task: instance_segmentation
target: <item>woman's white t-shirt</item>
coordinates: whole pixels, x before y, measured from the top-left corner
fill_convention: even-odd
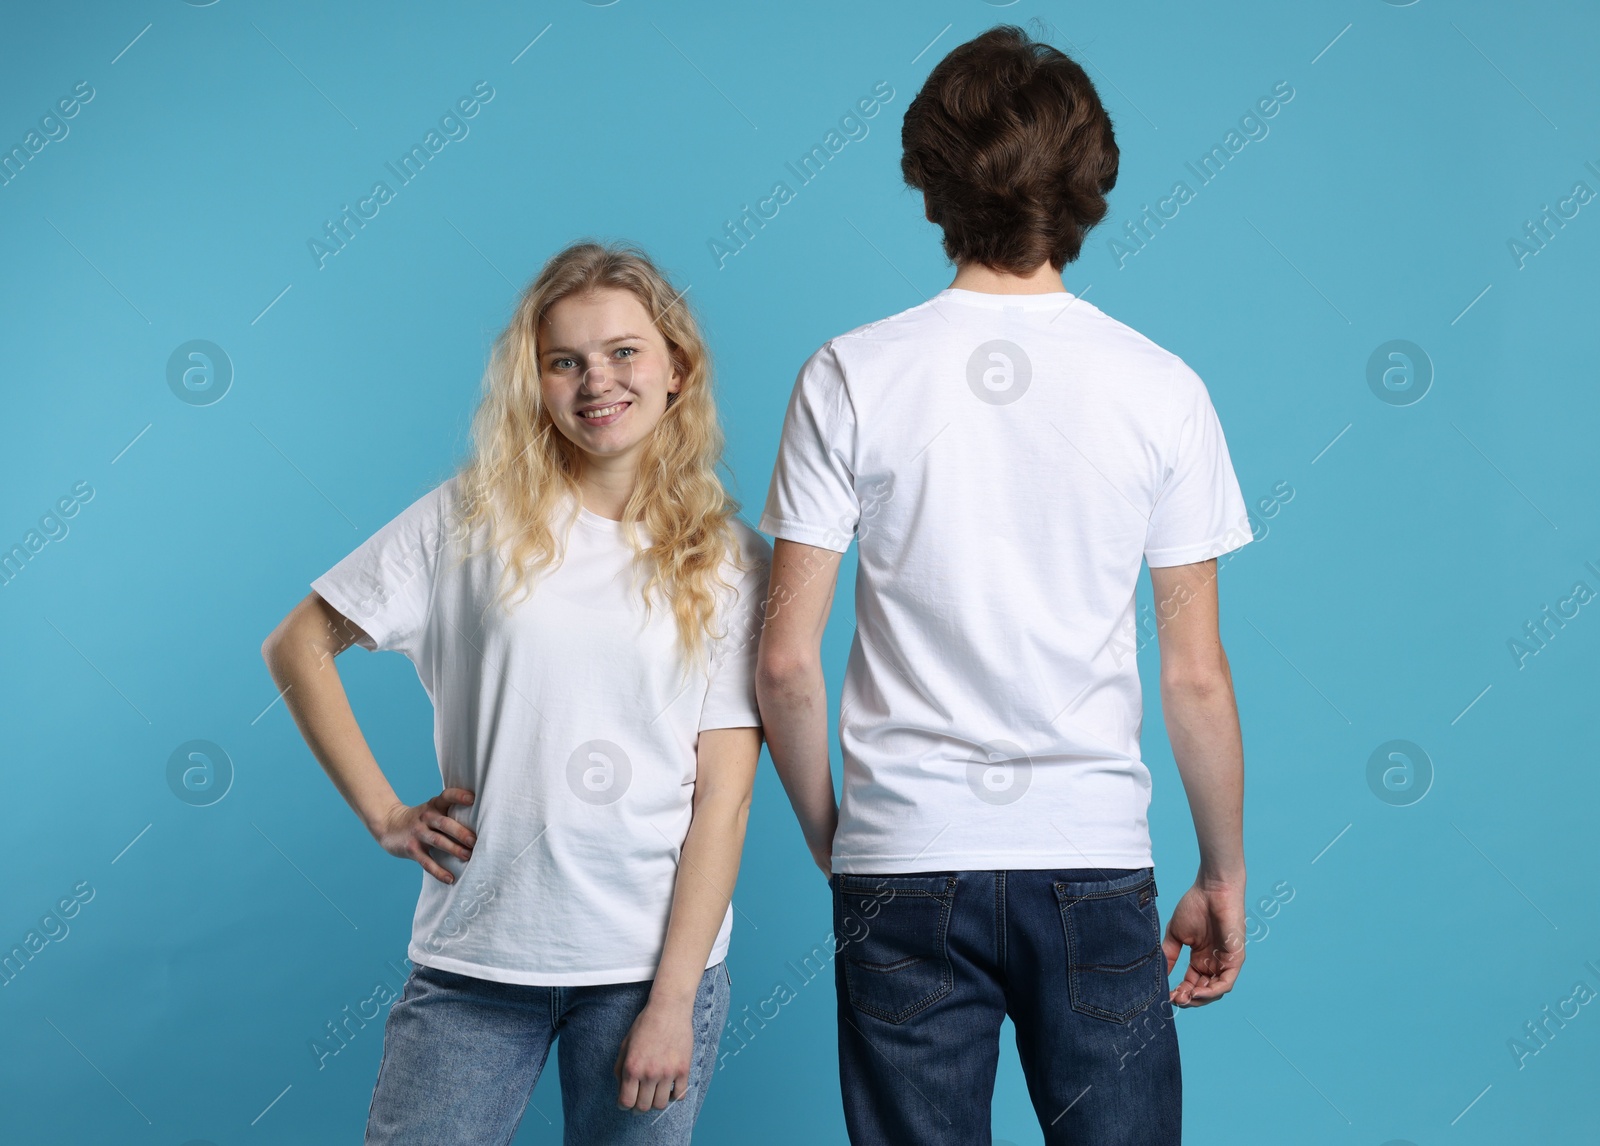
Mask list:
[[[1252,530],[1217,416],[1201,379],[1178,358],[1071,293],[1001,295],[946,288],[927,302],[830,340],[806,362],[794,387],[761,529],[777,537],[842,552],[859,537],[855,632],[839,708],[845,782],[831,868],[843,873],[1148,866],[1150,775],[1140,758],[1141,690],[1136,661],[1135,588],[1142,560],[1154,568],[1204,561],[1249,543]]]
[[[408,955],[416,963],[499,982],[573,986],[653,979],[665,939],[680,849],[690,825],[700,730],[759,726],[753,672],[771,553],[767,542],[741,522],[731,522],[744,571],[725,561],[717,633],[704,667],[687,667],[671,609],[659,596],[647,617],[640,565],[619,524],[582,509],[557,523],[557,537],[570,519],[561,563],[511,594],[509,608],[495,605],[504,549],[461,559],[468,540],[481,547],[486,524],[467,539],[459,525],[459,476],[426,493],[310,586],[369,635],[364,648],[401,651],[412,661],[435,710],[435,744],[443,786],[470,789],[477,799],[451,813],[478,833],[469,862],[436,850],[431,855],[457,878],[449,886],[424,872]],[[731,903],[706,966],[724,959],[731,927]]]

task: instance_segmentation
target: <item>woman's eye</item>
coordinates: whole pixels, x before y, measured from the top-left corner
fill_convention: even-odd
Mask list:
[[[552,361],[551,365],[553,369],[560,370],[566,370],[574,368],[576,364],[575,359],[564,357]]]
[[[619,347],[616,352],[617,355],[631,357],[637,354],[637,349],[633,347]]]

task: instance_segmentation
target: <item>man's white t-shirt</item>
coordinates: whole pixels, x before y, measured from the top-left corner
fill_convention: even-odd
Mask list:
[[[717,632],[705,666],[687,666],[670,606],[659,597],[646,617],[641,567],[619,524],[582,509],[557,521],[557,537],[570,519],[562,562],[510,596],[510,609],[494,606],[505,549],[459,558],[487,536],[484,523],[467,539],[459,525],[459,476],[429,491],[311,585],[331,605],[366,631],[368,650],[396,650],[410,658],[435,709],[434,739],[443,786],[472,790],[476,801],[451,811],[478,834],[470,861],[436,850],[432,857],[457,877],[449,886],[424,872],[408,955],[415,963],[500,982],[556,986],[632,982],[654,978],[664,942],[681,848],[691,820],[700,730],[759,726],[753,673],[771,552],[767,542],[741,522],[731,522],[745,572],[725,561]],[[731,903],[706,966],[724,959],[731,927]]]
[[[1141,692],[1136,662],[1135,589],[1142,559],[1155,568],[1203,561],[1248,543],[1252,530],[1215,411],[1203,382],[1180,359],[1070,293],[1002,295],[948,288],[925,303],[831,339],[803,365],[790,402],[761,530],[783,539],[842,552],[858,537],[856,625],[840,706],[843,790],[831,869],[846,873],[1144,866],[1152,864],[1147,817],[1151,776],[1140,758]]]

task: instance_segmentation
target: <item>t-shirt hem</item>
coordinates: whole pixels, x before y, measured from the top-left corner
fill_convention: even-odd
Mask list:
[[[1154,866],[1151,853],[1147,850],[1134,852],[1064,853],[1049,852],[1043,853],[1000,852],[925,853],[914,855],[834,855],[830,866],[834,873],[856,875],[887,875],[919,872],[985,870],[1026,870],[1092,868],[1120,868],[1135,869]]]
[[[415,964],[495,982],[537,986],[583,986],[653,981],[657,970],[656,964],[588,971],[554,972],[493,967],[455,958],[428,954],[422,945],[413,943],[408,946],[408,957]],[[729,944],[725,942],[713,947],[706,965],[707,970],[723,961]]]
[[[836,528],[821,528],[788,521],[770,514],[764,514],[759,523],[759,530],[778,538],[822,548],[841,553],[848,550],[851,536],[844,536],[840,545],[841,531]]]
[[[371,640],[372,644],[358,640],[358,644],[370,651],[377,651],[391,634],[383,626],[372,620],[359,617],[353,598],[348,595],[345,588],[325,574],[310,582],[310,587],[340,614],[360,627]]]
[[[1227,530],[1207,540],[1190,545],[1147,551],[1145,555],[1146,564],[1152,568],[1173,566],[1200,562],[1241,548],[1253,540],[1253,530],[1246,518],[1242,523],[1236,523]]]
[[[759,713],[746,711],[738,711],[717,715],[703,716],[698,728],[700,732],[729,728],[762,727]]]

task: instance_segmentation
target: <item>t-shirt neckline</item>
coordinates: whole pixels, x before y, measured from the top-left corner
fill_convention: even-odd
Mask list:
[[[613,533],[619,533],[623,524],[619,521],[607,518],[592,511],[580,503],[577,514],[578,520],[592,527]]]
[[[1074,302],[1077,296],[1068,291],[1019,294],[1002,294],[974,291],[962,288],[947,287],[934,297],[933,302],[947,299],[955,302],[993,309],[1058,310]]]

